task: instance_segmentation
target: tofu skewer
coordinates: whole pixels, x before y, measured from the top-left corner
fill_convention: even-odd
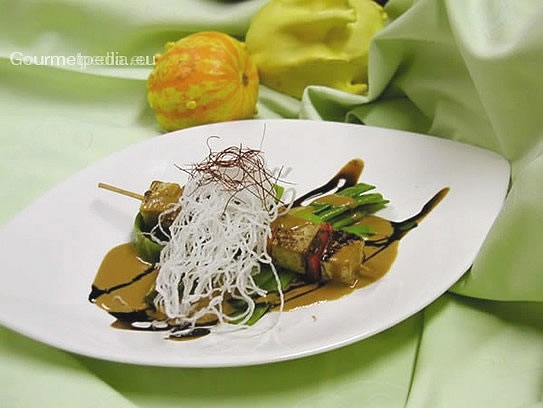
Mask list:
[[[333,280],[350,286],[358,278],[363,256],[364,240],[357,235],[333,228],[331,224],[325,222],[317,223],[293,215],[287,214],[278,218],[272,225],[272,236],[268,243],[268,251],[277,266],[299,273],[309,282],[315,282]],[[177,213],[165,211],[178,202],[183,190],[178,184],[162,182],[154,180],[143,195],[109,185],[101,182],[98,187],[140,200],[140,213],[146,226],[150,229],[160,221],[162,225],[171,223],[175,217]]]

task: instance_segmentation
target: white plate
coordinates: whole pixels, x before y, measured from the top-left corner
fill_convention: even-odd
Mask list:
[[[252,120],[198,127],[161,136],[130,147],[73,176],[47,193],[4,226],[0,233],[1,268],[0,319],[2,324],[33,339],[73,352],[106,360],[157,366],[207,367],[252,365],[302,357],[344,346],[376,334],[418,312],[446,291],[469,268],[502,206],[509,180],[509,165],[503,158],[488,151],[439,138],[358,125],[296,120]],[[164,333],[123,331],[109,327],[114,319],[87,301],[92,280],[105,253],[115,245],[128,241],[138,202],[97,188],[97,182],[104,182],[142,193],[153,179],[184,182],[186,176],[174,166],[200,162],[208,153],[207,141],[210,136],[221,137],[210,141],[214,150],[233,145],[263,149],[270,167],[280,166],[293,167],[288,179],[295,182],[299,192],[303,193],[325,182],[349,159],[362,158],[366,165],[361,179],[376,186],[392,203],[379,215],[392,220],[402,220],[418,212],[423,204],[444,186],[450,187],[450,192],[432,213],[400,242],[398,257],[387,275],[376,283],[340,299],[284,313],[274,327],[276,314],[271,314],[251,329],[233,334],[213,334],[194,340],[179,342],[164,340]]]

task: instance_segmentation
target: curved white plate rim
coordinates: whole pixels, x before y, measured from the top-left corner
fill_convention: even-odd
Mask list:
[[[376,334],[402,321],[422,309],[446,291],[470,266],[502,206],[509,180],[509,164],[501,156],[485,150],[451,141],[407,132],[332,122],[275,119],[220,123],[170,133],[133,145],[98,162],[68,178],[19,213],[0,230],[0,249],[8,260],[3,270],[5,286],[0,289],[0,322],[7,327],[33,339],[72,352],[96,358],[134,364],[187,367],[213,367],[261,364],[307,356],[341,347]],[[116,244],[127,241],[138,203],[97,189],[97,182],[102,181],[136,191],[143,191],[152,179],[184,179],[174,164],[185,165],[201,159],[208,153],[208,143],[215,149],[239,143],[263,150],[271,166],[293,167],[288,179],[297,182],[300,193],[323,183],[349,159],[360,156],[366,164],[362,180],[374,184],[392,203],[382,216],[395,220],[404,219],[416,212],[440,187],[451,186],[451,192],[419,227],[402,240],[397,260],[387,275],[377,283],[338,300],[283,314],[277,326],[271,325],[277,314],[270,315],[259,325],[241,333],[213,334],[197,340],[177,342],[163,340],[163,334],[122,331],[108,327],[114,319],[85,300],[92,278],[105,252]],[[431,245],[433,250],[420,257],[420,246]],[[47,239],[34,231],[48,231]],[[435,234],[448,241],[440,243]],[[24,250],[16,242],[25,241]],[[360,308],[364,313],[358,313],[352,308]],[[454,255],[445,256],[449,249]]]

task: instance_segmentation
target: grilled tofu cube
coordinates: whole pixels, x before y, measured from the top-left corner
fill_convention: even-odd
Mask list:
[[[272,238],[270,244],[270,253],[276,265],[301,274],[306,274],[305,255],[320,227],[318,224],[287,214],[278,218],[274,223],[272,227]]]
[[[179,201],[182,194],[182,189],[178,184],[163,182],[155,180],[151,184],[148,190],[144,193],[144,197],[140,206],[140,212],[146,227],[151,228],[158,223],[158,218],[161,213],[170,208]],[[170,213],[163,220],[168,226],[175,219],[176,213]]]
[[[348,285],[354,284],[359,277],[364,254],[363,252],[365,243],[362,238],[354,234],[340,230],[334,230],[329,224],[314,222],[289,213],[278,218],[272,225],[272,237],[269,244],[269,252],[273,259],[275,265],[304,275],[307,280],[315,282],[321,280],[325,281],[329,280]]]
[[[363,251],[365,243],[363,239],[353,234],[338,230],[335,230],[329,243],[321,259],[321,272],[324,280],[332,280],[336,282],[340,282],[347,285],[351,285],[355,283],[359,277],[361,265],[363,261]]]

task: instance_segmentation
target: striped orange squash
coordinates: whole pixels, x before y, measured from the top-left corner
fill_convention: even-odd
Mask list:
[[[163,55],[156,55],[154,67],[147,81],[147,98],[159,124],[166,130],[170,131],[203,124],[250,118],[256,113],[259,81],[257,69],[246,50],[245,44],[224,33],[216,32],[202,32],[187,36],[176,42],[166,43]]]

